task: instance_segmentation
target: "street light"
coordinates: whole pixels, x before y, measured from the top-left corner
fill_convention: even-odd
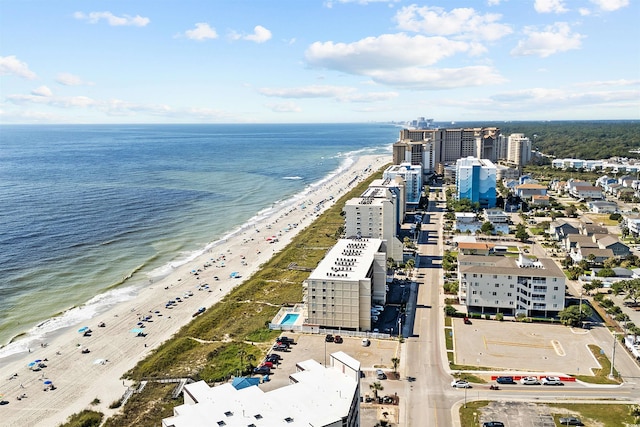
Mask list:
[[[610,371],[609,378],[613,379],[614,377],[614,368],[615,358],[616,344],[616,340],[617,334],[615,333],[613,333],[613,350],[611,367]]]

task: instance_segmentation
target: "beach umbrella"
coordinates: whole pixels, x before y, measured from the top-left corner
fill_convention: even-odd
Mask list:
[[[87,326],[85,326],[81,328],[77,331],[80,333],[83,333],[87,331],[90,328]]]
[[[32,362],[28,364],[28,368],[29,366],[30,368],[36,365],[36,362]]]
[[[48,385],[52,384],[52,381],[48,380],[47,380],[42,384]]]
[[[144,330],[140,328],[133,328],[135,329],[131,329],[130,332],[135,333],[139,333],[144,332]]]
[[[41,359],[37,359],[33,361],[36,363],[42,362],[42,360]]]

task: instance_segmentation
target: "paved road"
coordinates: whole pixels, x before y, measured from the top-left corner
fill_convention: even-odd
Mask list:
[[[444,202],[429,201],[429,215],[425,215],[419,240],[418,260],[415,272],[418,281],[414,323],[405,325],[404,332],[406,337],[400,371],[403,376],[405,399],[401,400],[400,425],[405,426],[459,426],[458,409],[465,402],[473,400],[504,400],[538,402],[547,401],[580,401],[610,400],[634,401],[640,401],[640,377],[637,365],[619,348],[616,357],[616,365],[627,382],[621,386],[597,386],[582,384],[573,384],[563,387],[525,386],[517,385],[491,392],[486,385],[479,385],[469,390],[453,389],[449,386],[452,379],[446,356],[443,330],[444,326],[441,263]],[[612,337],[604,327],[598,338],[608,356],[612,358]],[[444,201],[444,190],[441,196]],[[607,346],[609,338],[611,343]]]

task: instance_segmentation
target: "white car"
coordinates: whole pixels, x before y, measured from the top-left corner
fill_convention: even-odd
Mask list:
[[[467,381],[463,380],[454,380],[453,382],[452,380],[451,386],[455,388],[471,388],[471,386]]]
[[[565,385],[561,381],[559,377],[549,376],[551,377],[546,377],[541,379],[541,384],[544,385],[560,385],[558,386]]]
[[[540,383],[537,377],[524,377],[519,381],[524,385],[536,385],[540,384]]]

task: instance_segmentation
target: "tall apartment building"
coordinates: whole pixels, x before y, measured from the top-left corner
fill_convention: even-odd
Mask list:
[[[551,317],[556,316],[558,312],[564,309],[565,297],[565,275],[552,259],[541,259],[534,261],[521,254],[519,259],[502,256],[458,255],[458,261],[459,297],[462,304],[466,305],[468,312],[493,313],[503,313],[509,315],[516,315],[521,312],[527,316],[536,316]]]
[[[345,237],[350,238],[374,238],[383,240],[387,256],[397,260],[403,260],[403,243],[398,237],[405,212],[404,193],[404,182],[398,182],[401,178],[396,179],[382,179],[374,180],[363,194],[359,197],[348,200],[343,209],[345,213]]]
[[[405,193],[405,201],[406,205],[417,205],[421,198],[423,182],[422,169],[421,165],[413,165],[407,162],[405,162],[398,165],[390,165],[383,173],[383,179],[396,180],[398,177],[404,181]]]
[[[303,283],[303,293],[305,325],[361,331],[371,330],[371,308],[374,303],[386,303],[386,253],[382,239],[340,239]]]
[[[399,141],[394,144],[393,151],[393,158],[394,164],[399,164],[405,161],[415,165],[421,165],[425,174],[433,172],[442,173],[444,165],[454,163],[457,159],[471,156],[490,160],[494,162],[498,160],[498,148],[497,139],[500,134],[500,129],[493,127],[478,127],[480,128],[432,129],[421,129],[417,130],[405,129],[400,131]]]
[[[313,359],[296,363],[296,372],[289,376],[289,385],[265,392],[256,385],[236,389],[230,382],[212,388],[204,381],[184,385],[184,404],[173,408],[174,416],[162,419],[162,427],[205,427],[216,426],[237,427],[258,426],[327,427],[360,427],[360,362],[341,351],[330,354],[330,364],[327,368]]]
[[[478,202],[482,208],[491,208],[496,206],[496,167],[490,160],[471,157],[462,159],[458,159],[456,163],[456,193],[458,201],[465,198],[474,202]]]
[[[512,133],[507,139],[507,143],[506,145],[507,151],[505,160],[509,163],[518,167],[524,166],[531,161],[532,153],[532,147],[530,139],[526,137],[521,133]]]

